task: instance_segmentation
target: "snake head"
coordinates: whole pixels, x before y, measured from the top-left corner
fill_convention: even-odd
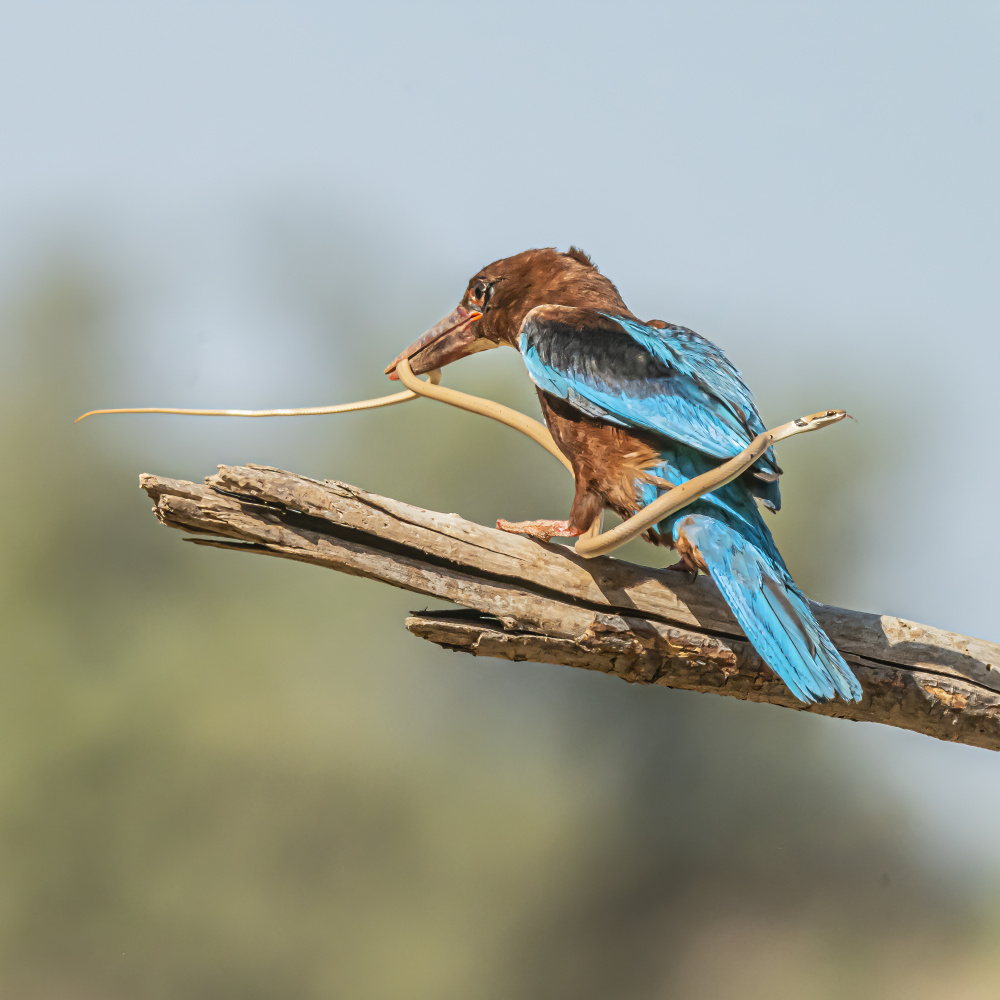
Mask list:
[[[794,421],[795,426],[804,432],[820,429],[842,420],[850,415],[843,409],[829,409],[801,417]]]

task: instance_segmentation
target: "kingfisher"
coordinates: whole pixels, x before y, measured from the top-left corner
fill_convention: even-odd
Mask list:
[[[415,375],[434,370],[474,353],[506,345],[519,351],[537,392],[543,416],[557,446],[572,465],[576,491],[566,520],[497,521],[498,528],[548,542],[553,537],[580,537],[609,509],[625,520],[671,488],[708,471],[741,452],[765,429],[753,397],[739,372],[716,345],[689,329],[659,320],[641,321],[628,309],[616,287],[579,248],[563,253],[551,248],[528,250],[485,266],[470,279],[459,306],[400,354],[385,370],[394,379],[396,365],[405,357]],[[779,467],[770,448],[746,473],[654,525],[642,537],[677,551],[680,568],[710,575],[754,648],[801,702],[862,699],[859,681],[817,622],[776,547],[759,508],[780,509]]]

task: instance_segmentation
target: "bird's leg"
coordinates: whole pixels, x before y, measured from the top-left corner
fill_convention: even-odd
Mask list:
[[[690,542],[682,528],[678,533],[674,546],[675,551],[679,552],[680,558],[678,562],[667,567],[667,569],[684,572],[688,574],[692,583],[696,580],[700,569],[707,569],[699,551]]]
[[[508,532],[522,534],[547,542],[553,537],[578,537],[583,533],[582,529],[573,525],[570,520],[538,520],[519,522],[510,522],[499,518],[497,522],[497,529]]]
[[[586,485],[578,479],[573,505],[568,520],[539,520],[520,522],[497,521],[498,529],[514,533],[524,534],[547,542],[551,537],[579,537],[589,531],[595,523],[599,526],[604,503],[598,495],[589,492]]]

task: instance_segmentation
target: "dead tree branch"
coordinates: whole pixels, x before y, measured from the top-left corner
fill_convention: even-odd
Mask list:
[[[860,704],[832,703],[805,708],[759,658],[709,580],[688,581],[682,574],[638,566],[610,557],[586,560],[562,545],[547,545],[472,523],[456,515],[424,510],[338,482],[320,482],[277,469],[252,466],[221,468],[202,485],[144,474],[140,480],[163,524],[194,534],[196,543],[298,560],[378,580],[424,595],[459,604],[468,610],[417,613],[405,621],[410,632],[450,649],[514,660],[554,663],[611,673],[628,681],[720,694],[859,721],[876,722],[981,747],[1000,750],[1000,646],[896,618],[814,605],[815,615],[860,678],[866,696]]]

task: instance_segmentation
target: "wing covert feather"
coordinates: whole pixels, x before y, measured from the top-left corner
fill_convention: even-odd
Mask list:
[[[743,450],[764,427],[750,393],[736,369],[715,345],[686,328],[668,325],[661,329],[626,317],[613,316],[592,310],[547,305],[534,308],[526,317],[520,331],[520,348],[531,379],[544,391],[564,399],[587,416],[676,440],[719,459],[730,458]],[[770,477],[780,472],[770,451],[755,467]]]

